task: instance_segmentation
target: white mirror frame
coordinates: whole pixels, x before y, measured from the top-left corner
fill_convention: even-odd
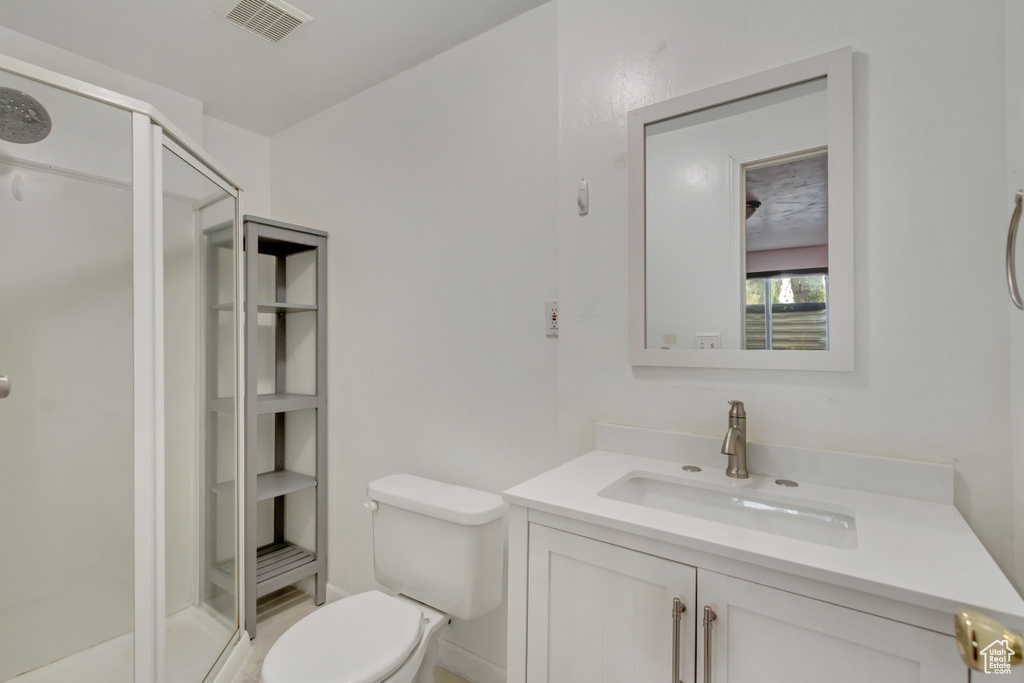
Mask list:
[[[653,366],[830,371],[852,371],[854,367],[854,234],[853,211],[853,107],[852,48],[848,47],[628,112],[629,226],[629,357],[630,365]],[[828,245],[830,342],[828,350],[818,351],[722,349],[708,350],[686,349],[650,349],[646,347],[646,230],[645,127],[649,124],[818,78],[827,76],[829,241]]]

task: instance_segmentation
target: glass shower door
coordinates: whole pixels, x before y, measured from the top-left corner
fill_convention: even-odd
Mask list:
[[[11,394],[0,400],[0,680],[101,682],[126,683],[133,680],[134,541],[133,264],[132,119],[129,112],[2,72],[0,96],[8,106],[17,93],[26,93],[39,102],[53,125],[47,136],[34,142],[19,140],[9,126],[0,126],[0,374],[10,378]]]
[[[237,529],[237,421],[235,411],[237,359],[235,249],[237,198],[212,173],[172,142],[166,140],[162,151],[163,187],[163,274],[164,308],[166,614],[167,676],[168,683],[194,683],[203,680],[215,667],[238,630]]]

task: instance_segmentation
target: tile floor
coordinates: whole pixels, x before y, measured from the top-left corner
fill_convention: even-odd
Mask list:
[[[312,600],[307,594],[292,587],[289,587],[261,598],[257,605],[257,637],[252,640],[253,652],[237,683],[259,683],[262,664],[271,646],[292,624],[317,609]],[[435,668],[435,683],[471,683],[465,679],[439,666]]]

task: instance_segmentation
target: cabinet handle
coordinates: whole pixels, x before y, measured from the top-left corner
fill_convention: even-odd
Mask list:
[[[712,679],[712,667],[711,663],[712,651],[712,633],[713,623],[717,617],[711,606],[705,606],[703,623],[704,633],[704,683],[711,683]]]
[[[673,649],[672,658],[672,683],[681,683],[680,676],[681,623],[682,615],[686,609],[682,601],[678,598],[674,598],[672,612],[672,645]]]
[[[1022,211],[1022,196],[1024,196],[1024,189],[1015,194],[1015,206],[1010,223],[1007,242],[1006,263],[1007,280],[1011,298],[1014,304],[1020,309],[1024,309],[1024,303],[1018,290],[1015,269],[1015,245],[1017,233]]]

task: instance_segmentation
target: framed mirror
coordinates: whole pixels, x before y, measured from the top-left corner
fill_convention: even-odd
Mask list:
[[[629,352],[632,365],[849,371],[854,369],[854,280],[852,94],[852,49],[846,48],[628,112],[629,197]]]

